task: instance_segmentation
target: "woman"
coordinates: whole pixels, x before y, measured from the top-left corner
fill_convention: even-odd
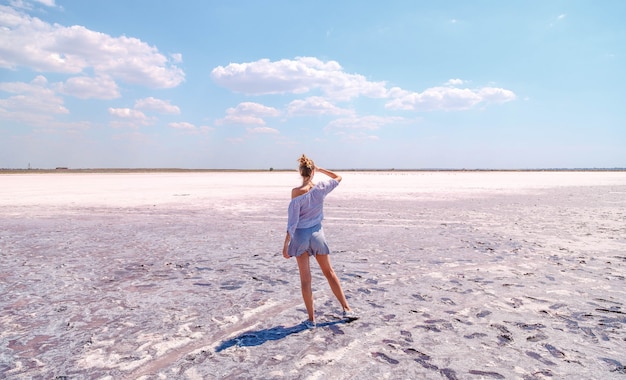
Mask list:
[[[323,216],[323,203],[326,195],[334,189],[341,181],[342,177],[331,171],[315,166],[314,162],[303,154],[299,160],[299,169],[303,182],[301,186],[292,189],[291,200],[288,210],[288,225],[283,250],[283,256],[288,259],[295,256],[297,260],[301,283],[301,289],[308,316],[305,325],[310,328],[315,326],[315,322],[309,257],[314,256],[317,261],[333,292],[342,306],[344,316],[349,319],[357,319],[356,315],[349,306],[340,284],[339,280],[331,265],[329,255],[330,251],[325,239],[321,223]],[[316,171],[324,174],[331,178],[329,181],[320,182],[315,185],[312,181]]]

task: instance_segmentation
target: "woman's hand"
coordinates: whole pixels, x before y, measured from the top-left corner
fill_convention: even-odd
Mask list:
[[[289,259],[291,257],[288,254],[288,246],[284,246],[283,249],[283,256],[285,259]]]
[[[283,256],[285,259],[289,259],[290,257],[288,253],[288,249],[290,238],[289,232],[288,234],[287,232],[283,248]]]

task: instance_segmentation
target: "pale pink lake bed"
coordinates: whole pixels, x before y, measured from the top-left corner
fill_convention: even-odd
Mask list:
[[[340,308],[315,262],[312,266],[318,328],[308,330],[300,324],[307,316],[301,299],[296,262],[281,255],[290,190],[300,182],[297,172],[266,172],[106,173],[0,174],[0,379],[626,379],[626,172],[345,172],[342,184],[327,197],[324,226],[335,266],[349,301],[361,318],[349,323],[340,317]]]

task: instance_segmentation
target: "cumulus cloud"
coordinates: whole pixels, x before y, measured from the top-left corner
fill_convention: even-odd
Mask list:
[[[186,122],[171,122],[173,123],[169,123],[168,126],[175,129],[188,130],[195,130],[196,128],[196,126],[194,124]]]
[[[280,111],[272,107],[269,107],[258,103],[250,102],[242,102],[234,108],[231,108],[226,112],[231,113],[253,115],[272,117],[280,116]]]
[[[258,125],[265,125],[264,117],[276,117],[281,115],[280,111],[272,107],[269,107],[258,103],[250,102],[243,102],[236,106],[237,107],[227,109],[225,117],[216,121],[216,125],[235,124]]]
[[[228,115],[221,119],[216,120],[216,125],[236,124],[253,125],[264,125],[266,124],[263,118],[258,117],[249,115]]]
[[[140,99],[135,102],[134,108],[140,110],[146,110],[158,112],[164,114],[180,114],[181,112],[179,107],[171,104],[169,101],[153,98],[155,97],[147,97],[149,98]]]
[[[359,132],[361,133],[348,133],[341,131],[340,131],[335,134],[338,136],[344,141],[360,143],[361,142],[373,141],[377,141],[381,138],[375,135],[369,135],[365,133]]]
[[[449,79],[446,83],[446,85],[451,86],[457,86],[461,85],[466,82],[462,80],[463,79]]]
[[[83,99],[95,98],[96,99],[112,99],[120,97],[120,94],[116,82],[106,75],[100,75],[102,76],[91,77],[83,76],[70,78],[64,83],[59,83],[57,86],[58,91],[61,93]]]
[[[19,67],[27,67],[37,71],[70,74],[79,74],[91,69],[97,77],[109,77],[130,83],[155,88],[170,88],[179,85],[184,79],[184,72],[175,65],[177,58],[171,61],[154,47],[138,39],[124,36],[114,37],[76,25],[67,27],[57,24],[50,24],[14,8],[0,5],[0,68],[15,69]],[[51,0],[45,3],[55,4]]]
[[[135,110],[128,108],[109,108],[108,110],[111,115],[121,118],[132,119],[142,119],[147,117],[140,111]]]
[[[12,7],[17,8],[19,8],[29,10],[34,8],[34,4],[32,2],[24,0],[10,0],[9,3]],[[37,3],[50,7],[55,7],[56,5],[54,0],[32,0],[36,3]]]
[[[295,99],[287,106],[286,115],[293,116],[322,114],[331,115],[346,115],[354,112],[337,106],[337,102],[347,101],[359,96],[386,99],[385,107],[392,110],[433,111],[439,110],[456,111],[466,110],[482,104],[509,102],[517,97],[512,91],[503,88],[487,87],[475,89],[458,88],[468,82],[458,78],[449,79],[443,86],[429,88],[421,92],[411,91],[396,87],[387,90],[385,82],[370,82],[363,75],[346,73],[336,61],[325,62],[313,57],[300,57],[292,60],[285,59],[277,61],[271,61],[267,59],[244,63],[232,63],[226,66],[219,66],[213,69],[211,76],[216,83],[233,91],[248,95],[289,94],[301,95],[320,90],[324,96],[311,96],[305,99]],[[262,123],[262,118],[230,112],[218,123]]]
[[[244,63],[233,63],[213,69],[211,76],[216,83],[233,91],[247,95],[278,95],[291,94],[299,98],[290,101],[285,108],[284,116],[289,118],[302,116],[323,115],[337,118],[327,124],[324,131],[349,141],[372,141],[379,138],[370,132],[390,125],[406,123],[411,120],[396,116],[358,115],[355,109],[342,107],[341,104],[358,97],[366,97],[383,100],[386,109],[422,112],[443,110],[448,111],[462,111],[485,105],[509,102],[516,98],[515,93],[506,89],[489,86],[474,88],[462,88],[470,82],[459,78],[451,78],[440,86],[425,89],[421,92],[405,90],[399,87],[386,88],[386,82],[371,82],[361,75],[347,73],[336,61],[324,61],[311,57],[300,57],[291,60],[287,59],[272,61],[265,59]],[[281,114],[277,109],[254,103],[245,102],[226,110],[226,116],[216,121],[216,125],[233,124],[253,126],[247,129],[247,137],[256,133],[279,133],[278,130],[266,127],[265,117],[275,117]]]
[[[305,99],[298,99],[291,102],[287,108],[287,114],[291,116],[325,115],[341,115],[354,114],[353,110],[341,108],[335,105],[323,97],[310,97]]]
[[[182,58],[182,54],[178,53],[173,53],[175,54],[170,54],[170,56],[175,63],[182,63],[183,59]]]
[[[347,129],[370,130],[376,130],[384,126],[391,124],[404,122],[407,120],[402,117],[392,116],[380,116],[370,115],[361,117],[356,116],[336,119],[328,124],[326,128],[327,130],[338,129]]]
[[[276,129],[268,127],[256,127],[254,128],[248,128],[245,130],[249,133],[256,134],[279,134],[279,131]]]
[[[213,69],[211,75],[213,79],[217,84],[233,91],[250,95],[275,94],[302,94],[317,90],[321,91],[329,98],[347,100],[359,96],[365,96],[375,98],[382,98],[386,96],[385,82],[370,82],[363,75],[346,73],[337,61],[329,61],[325,62],[314,57],[299,57],[293,60],[284,59],[277,61],[266,59],[245,63],[232,63],[226,66],[219,66]]]
[[[385,107],[394,110],[433,111],[439,110],[452,111],[468,110],[481,103],[502,103],[514,100],[516,97],[512,91],[500,88],[487,87],[475,90],[466,88],[462,89],[453,87],[432,87],[420,93],[403,90],[399,88],[393,88],[389,91],[391,100],[386,103]]]
[[[127,127],[136,128],[151,125],[157,123],[157,118],[153,116],[148,116],[142,111],[149,111],[158,112],[162,114],[180,114],[180,110],[178,106],[173,105],[168,101],[159,99],[152,97],[136,100],[134,108],[109,108],[108,113],[115,119],[110,123],[114,127]],[[173,123],[169,126],[179,129],[183,129],[189,124],[181,123]]]
[[[482,100],[489,103],[503,103],[511,101],[516,99],[516,95],[512,91],[500,88],[486,87],[478,90],[478,93]]]
[[[173,122],[168,124],[168,127],[191,134],[197,134],[203,132],[208,132],[214,129],[208,126],[196,126],[195,124],[187,122]]]
[[[18,94],[12,98],[16,103],[20,103],[26,107],[20,109],[27,111],[43,112],[59,114],[60,113],[70,113],[64,106],[62,98],[58,97],[48,85],[47,79],[43,76],[39,75],[29,83],[21,82],[10,82],[0,83],[0,90],[5,92]]]
[[[33,0],[41,4],[45,5],[49,7],[54,7],[55,5],[55,0]]]
[[[31,125],[40,126],[45,126],[50,124],[54,115],[61,115],[68,114],[69,110],[64,106],[64,102],[62,98],[58,96],[50,86],[47,79],[41,74],[28,83],[22,82],[8,82],[0,83],[0,91],[13,94],[7,98],[0,99],[0,118],[8,120],[12,120],[24,122]]]
[[[112,127],[128,127],[135,128],[141,126],[146,126],[150,125],[154,123],[155,119],[147,116],[142,112],[138,110],[127,108],[109,108],[108,113],[116,119],[111,122]]]

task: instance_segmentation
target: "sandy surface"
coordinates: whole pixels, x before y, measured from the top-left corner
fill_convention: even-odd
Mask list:
[[[300,323],[307,317],[300,296],[296,262],[281,257],[290,188],[298,183],[297,173],[251,173],[51,174],[0,175],[0,378],[219,379],[261,378],[266,379],[416,379],[625,379],[626,372],[626,173],[607,172],[435,173],[344,173],[344,182],[327,199],[325,229],[333,254],[333,262],[351,304],[358,310],[362,318],[349,324],[338,317],[339,308],[317,266],[313,265],[318,328],[306,331]]]

